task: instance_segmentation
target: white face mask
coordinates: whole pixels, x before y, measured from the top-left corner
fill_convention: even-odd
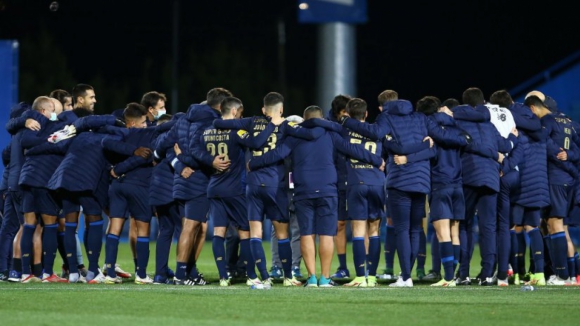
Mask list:
[[[161,116],[166,114],[166,110],[159,110],[158,109],[157,114],[154,118],[156,119],[154,120],[158,120]]]
[[[50,119],[52,121],[57,121],[58,119],[57,115],[54,111],[53,113],[52,111]]]

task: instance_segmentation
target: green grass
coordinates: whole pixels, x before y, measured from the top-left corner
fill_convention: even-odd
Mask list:
[[[121,285],[50,284],[16,284],[0,283],[0,325],[54,325],[107,324],[119,326],[134,325],[316,325],[519,325],[531,324],[576,325],[580,314],[575,303],[580,295],[580,287],[559,288],[549,287],[539,288],[532,292],[522,292],[518,285],[507,288],[473,286],[444,289],[430,287],[426,284],[416,283],[413,289],[392,289],[383,283],[380,287],[371,289],[348,289],[343,287],[330,289],[294,288],[284,288],[278,283],[270,290],[251,290],[241,283],[228,288],[220,288],[214,285],[200,287],[152,286],[141,286],[127,282]],[[206,243],[198,267],[210,280],[217,280],[217,271],[212,258],[211,243]],[[133,264],[127,243],[120,245],[119,261],[126,270],[133,270]],[[149,268],[150,274],[154,269],[154,247],[153,243]],[[472,274],[479,272],[479,260],[474,258]],[[269,257],[269,245],[265,242],[265,251]],[[174,258],[170,263],[171,268],[175,266]],[[430,266],[429,258],[425,268]]]

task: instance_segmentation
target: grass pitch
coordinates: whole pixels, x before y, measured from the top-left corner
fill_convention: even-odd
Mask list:
[[[206,243],[198,267],[213,284],[208,286],[196,287],[155,285],[141,286],[128,281],[121,285],[51,284],[16,284],[0,283],[0,325],[101,325],[282,325],[534,325],[576,325],[580,314],[576,303],[580,297],[580,287],[543,287],[531,292],[521,292],[519,285],[506,288],[473,286],[444,289],[428,287],[428,283],[416,283],[413,289],[392,289],[382,282],[379,287],[370,289],[330,288],[285,288],[279,283],[270,290],[251,290],[241,282],[227,288],[219,288],[216,283],[218,276],[211,252],[211,243]],[[134,268],[128,244],[120,244],[119,262],[127,271]],[[149,274],[154,274],[154,244],[152,244]],[[479,272],[479,259],[474,259],[472,273]],[[265,251],[269,257],[269,244],[265,242]],[[352,258],[350,248],[348,252],[350,267]],[[173,256],[170,265],[173,269],[175,265]],[[431,266],[428,258],[426,270]]]

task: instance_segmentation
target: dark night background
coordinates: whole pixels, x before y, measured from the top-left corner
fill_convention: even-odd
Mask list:
[[[424,95],[461,98],[463,90],[472,86],[480,87],[488,97],[495,90],[512,88],[580,49],[580,29],[574,9],[557,1],[545,2],[541,6],[519,1],[435,1],[425,2],[368,0],[368,23],[357,26],[357,95],[366,100],[371,108],[377,107],[376,97],[383,89],[396,89],[401,97],[415,102]],[[97,0],[62,0],[56,13],[49,10],[50,0],[0,0],[0,39],[16,39],[20,41],[20,100],[29,101],[56,88],[71,90],[76,83],[88,83],[95,87],[97,98],[96,111],[103,113],[125,106],[128,102],[139,101],[144,92],[155,90],[171,95],[172,17],[172,1]],[[280,19],[286,23],[285,67],[286,71],[286,114],[300,114],[307,105],[313,104],[328,107],[330,103],[316,103],[317,25],[297,24],[297,0],[209,1],[181,0],[179,14],[179,110],[185,111],[189,104],[202,101],[208,89],[219,86],[228,88],[245,103],[246,115],[259,113],[262,97],[269,91],[282,91],[283,81],[279,78],[277,24]],[[170,97],[168,107],[176,100]]]

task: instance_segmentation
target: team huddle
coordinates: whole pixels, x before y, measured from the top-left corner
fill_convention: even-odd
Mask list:
[[[361,99],[337,94],[327,118],[319,106],[307,106],[302,117],[283,118],[283,96],[275,92],[265,94],[261,116],[242,118],[243,103],[225,88],[210,89],[204,102],[191,105],[185,113],[165,114],[166,95],[154,91],[110,115],[94,115],[95,91],[90,85],[78,84],[70,94],[60,89],[35,99],[31,106],[22,102],[11,109],[7,130],[11,136],[10,144],[3,152],[3,217],[0,232],[0,281],[117,284],[132,276],[117,264],[119,241],[126,220],[130,220],[130,241],[135,264],[135,284],[208,285],[196,265],[205,241],[209,218],[213,224],[212,247],[221,286],[231,286],[233,272],[226,249],[228,230],[235,230],[239,243],[239,260],[246,285],[259,289],[271,287],[278,277],[284,286],[333,287],[335,278],[348,278],[348,287],[376,287],[378,278],[393,279],[391,287],[413,287],[411,272],[416,263],[418,279],[433,280],[432,286],[449,287],[472,284],[470,265],[475,247],[474,222],[478,222],[481,269],[476,281],[481,286],[519,284],[522,279],[534,285],[576,285],[580,272],[578,256],[567,229],[578,224],[580,144],[575,122],[557,111],[555,100],[537,91],[530,92],[523,103],[516,103],[505,90],[494,92],[487,102],[480,88],[465,89],[461,101],[425,96],[414,105],[389,89],[378,95],[379,113],[374,124],[367,123],[367,103]],[[278,275],[268,272],[262,240],[264,218],[271,220],[276,244],[272,252],[281,266],[272,265]],[[422,220],[427,216],[435,231],[432,244],[433,270],[424,275],[425,237]],[[150,225],[153,217],[158,219],[154,278],[148,276]],[[351,221],[354,278],[346,266],[346,221]],[[77,232],[82,211],[85,224],[84,245],[89,264],[85,267]],[[377,273],[381,255],[381,224],[386,222],[385,249],[386,271]],[[175,270],[167,266],[174,235],[178,238]],[[63,274],[59,277],[53,269],[58,251],[63,260]],[[338,272],[330,273],[335,247],[339,258]],[[301,281],[298,253],[307,269],[307,277]],[[526,243],[530,246],[530,273],[525,270]],[[401,273],[396,277],[392,269],[396,250]],[[103,212],[110,218],[105,226]],[[317,274],[316,257],[321,265]]]

